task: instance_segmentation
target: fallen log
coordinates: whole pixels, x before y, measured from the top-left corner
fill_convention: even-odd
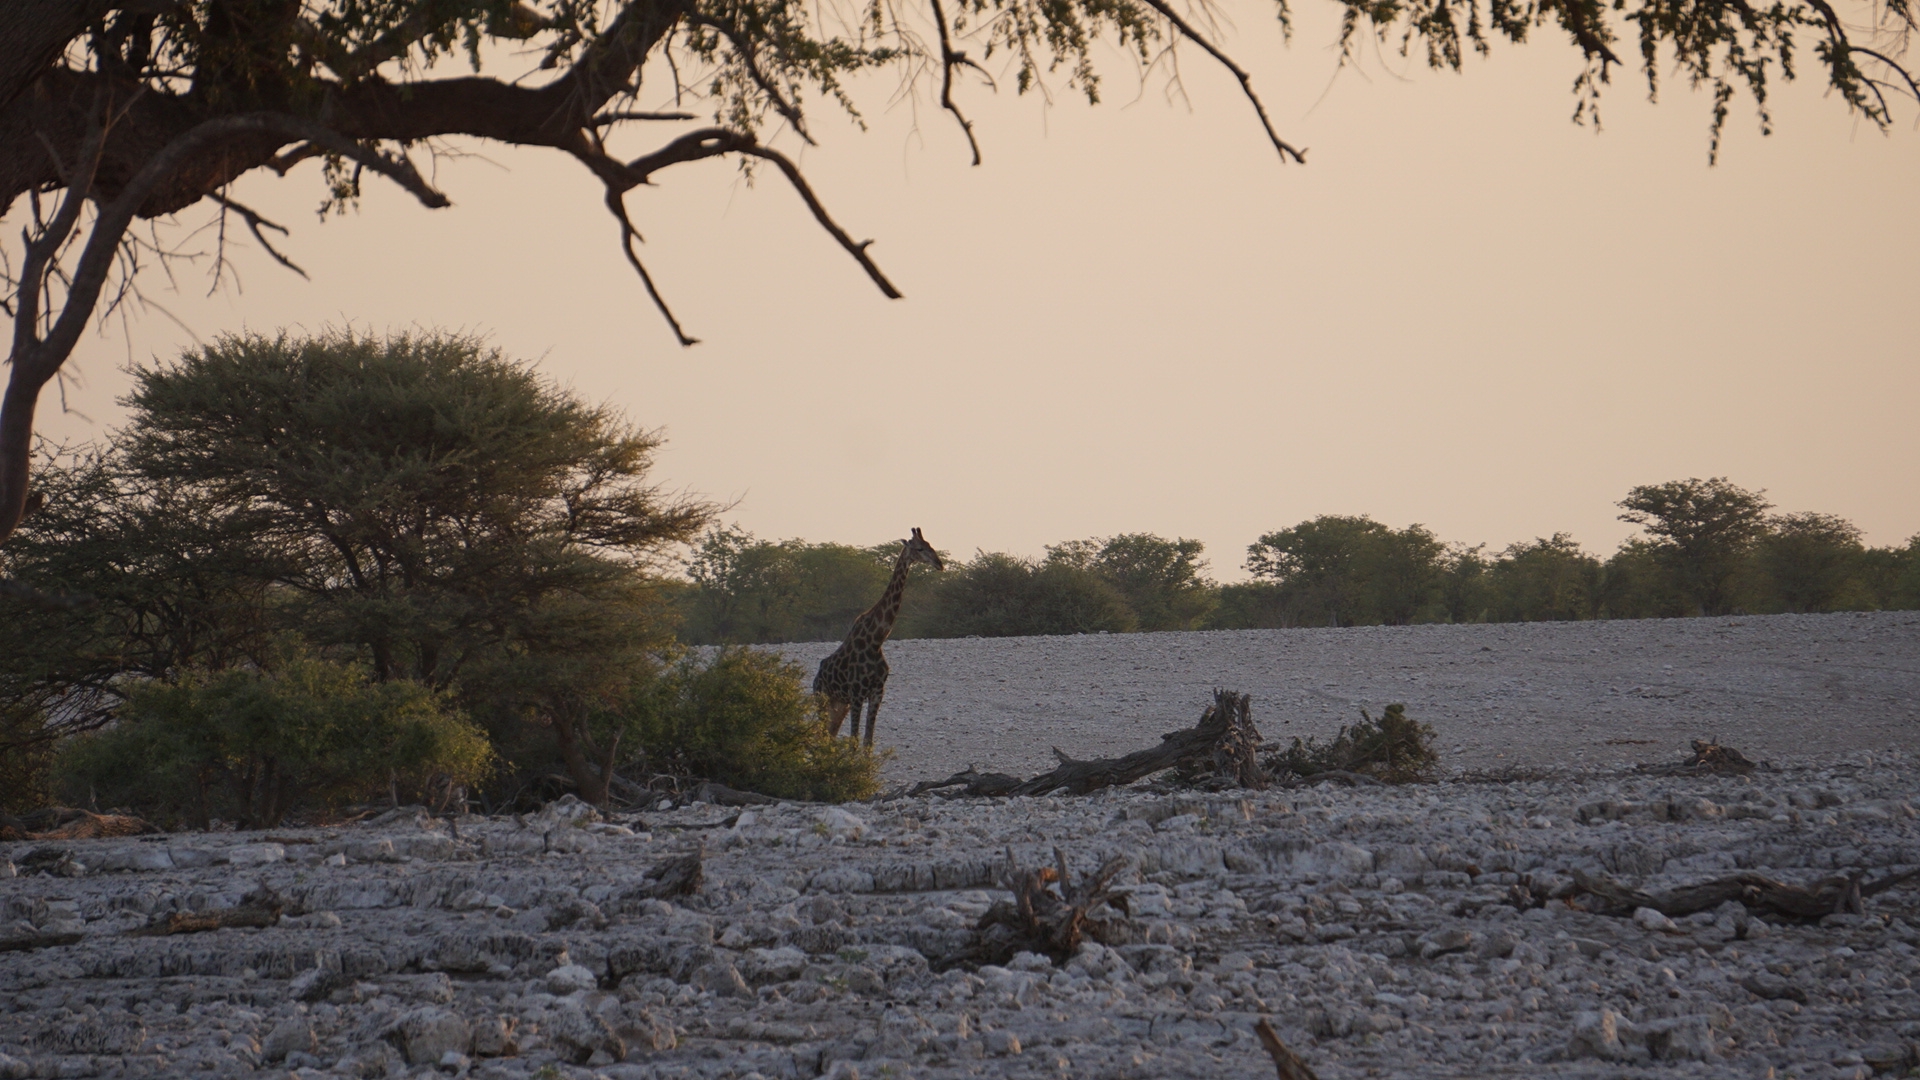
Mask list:
[[[1108,786],[1121,786],[1150,775],[1184,765],[1204,763],[1218,767],[1223,760],[1238,770],[1244,764],[1251,765],[1251,771],[1242,771],[1232,778],[1249,786],[1265,786],[1265,775],[1247,748],[1258,746],[1260,736],[1251,723],[1248,696],[1221,689],[1194,727],[1165,734],[1157,746],[1114,759],[1075,760],[1055,747],[1053,752],[1061,764],[1053,770],[1030,779],[1006,792],[1012,795],[1044,795],[1058,790],[1080,796]]]
[[[1130,864],[1126,856],[1115,856],[1076,883],[1070,879],[1064,854],[1057,847],[1053,850],[1055,865],[1020,871],[1010,850],[1007,854],[1007,870],[1002,883],[1013,895],[1011,900],[998,901],[977,921],[974,940],[969,946],[934,963],[936,971],[962,965],[1003,964],[1022,951],[1047,955],[1060,964],[1071,958],[1085,938],[1100,940],[1111,936],[1108,925],[1090,917],[1092,911],[1113,897],[1111,883]]]
[[[902,793],[897,797],[913,797],[928,792],[954,787],[963,787],[958,795],[969,797],[991,797],[1011,794],[1023,782],[1017,777],[1003,773],[980,773],[971,764],[966,771],[953,774],[942,781],[923,781]]]
[[[1650,908],[1672,919],[1715,909],[1729,900],[1738,901],[1749,909],[1809,923],[1834,913],[1864,914],[1864,899],[1920,877],[1920,867],[1912,870],[1890,873],[1874,881],[1867,881],[1868,870],[1824,877],[1808,886],[1792,885],[1750,871],[1655,894],[1633,889],[1604,874],[1589,874],[1574,868],[1575,899],[1591,898],[1582,908],[1608,916],[1630,916],[1640,907]]]

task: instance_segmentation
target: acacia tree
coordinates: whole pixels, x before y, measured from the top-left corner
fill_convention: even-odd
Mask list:
[[[19,248],[5,252],[5,310],[12,320],[9,382],[0,406],[0,540],[11,534],[27,504],[34,407],[92,318],[137,287],[140,268],[171,254],[132,228],[200,206],[245,226],[271,255],[296,270],[265,235],[286,230],[232,199],[228,185],[246,173],[318,163],[331,207],[351,207],[368,173],[395,183],[432,209],[450,202],[413,160],[463,137],[567,153],[600,180],[621,249],[681,343],[694,341],[672,317],[640,259],[624,195],[670,166],[725,155],[781,173],[824,229],[890,298],[900,295],[865,250],[837,224],[773,136],[810,142],[806,101],[824,96],[854,111],[849,78],[867,69],[890,68],[936,95],[980,152],[956,95],[955,74],[1009,72],[1022,92],[1051,77],[1098,100],[1092,44],[1109,36],[1149,68],[1180,44],[1197,47],[1236,76],[1282,161],[1305,158],[1272,129],[1245,73],[1204,33],[1215,11],[1208,0],[928,0],[920,4],[807,4],[792,0],[10,0],[0,5],[0,216],[25,202]],[[1551,24],[1581,52],[1576,118],[1585,117],[1615,64],[1621,38],[1637,38],[1648,80],[1668,61],[1713,93],[1715,141],[1737,87],[1749,90],[1764,115],[1769,79],[1792,77],[1797,42],[1810,37],[1822,74],[1849,108],[1883,128],[1893,121],[1887,90],[1920,96],[1920,89],[1897,59],[1915,22],[1910,0],[1782,0],[1761,7],[1739,0],[1332,0],[1342,8],[1341,44],[1348,54],[1375,35],[1440,67],[1460,67],[1463,53]],[[638,126],[694,123],[694,113],[647,111],[647,99],[711,109],[712,122],[668,129],[651,151],[624,160],[608,149],[611,134]],[[480,72],[512,47],[534,54],[531,70],[500,77]],[[1272,0],[1283,30],[1290,26],[1289,0]]]
[[[665,492],[647,480],[660,437],[543,382],[532,371],[465,337],[441,334],[375,339],[337,332],[311,338],[228,336],[168,363],[136,368],[132,421],[121,440],[125,471],[200,507],[214,535],[229,537],[243,564],[228,571],[272,585],[278,621],[313,645],[363,661],[377,681],[408,680],[453,693],[478,721],[509,732],[530,727],[549,736],[585,798],[602,803],[619,742],[596,740],[595,717],[623,700],[671,631],[658,617],[651,579],[664,550],[696,536],[713,515],[708,504]]]
[[[1679,591],[1704,615],[1731,614],[1734,604],[1734,581],[1742,560],[1767,529],[1766,511],[1772,507],[1761,492],[1747,491],[1722,476],[1637,486],[1618,504],[1624,511],[1618,519],[1643,526],[1648,535],[1650,553],[1671,576]]]
[[[1186,538],[1170,540],[1151,533],[1134,533],[1049,545],[1047,559],[1090,571],[1107,581],[1124,597],[1141,631],[1194,630],[1217,603],[1213,583],[1205,577],[1204,543]]]

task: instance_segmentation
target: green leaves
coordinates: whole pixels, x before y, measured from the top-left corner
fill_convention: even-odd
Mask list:
[[[115,728],[76,740],[65,748],[57,767],[65,786],[75,791],[92,790],[109,804],[137,805],[204,824],[216,816],[253,828],[272,827],[293,809],[317,809],[380,797],[396,782],[414,791],[477,783],[491,768],[492,752],[485,735],[430,689],[408,682],[369,683],[360,669],[295,655],[267,670],[235,670],[125,686],[127,703]]]

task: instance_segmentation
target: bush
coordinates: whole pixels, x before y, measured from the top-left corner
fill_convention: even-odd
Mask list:
[[[129,806],[150,817],[191,820],[204,827],[217,817],[251,828],[272,827],[295,809],[319,809],[386,796],[395,784],[417,793],[435,787],[449,793],[484,776],[493,756],[485,736],[429,689],[404,680],[369,684],[358,668],[298,657],[271,671],[239,670],[133,685],[115,726],[70,741],[56,761],[57,779],[71,801]]]
[[[1288,750],[1270,755],[1264,765],[1275,776],[1290,773],[1306,776],[1333,770],[1365,774],[1388,783],[1407,783],[1430,778],[1440,758],[1432,746],[1435,734],[1431,726],[1414,722],[1406,717],[1404,704],[1390,704],[1378,721],[1362,710],[1363,722],[1347,727],[1343,726],[1332,742],[1322,748],[1311,738],[1304,741],[1295,736]]]
[[[730,786],[781,798],[835,802],[868,797],[877,792],[879,760],[854,739],[832,739],[827,732],[821,702],[805,687],[803,669],[779,656],[742,647],[726,647],[704,662],[697,654],[683,658],[640,692],[629,727],[652,769],[711,779]]]

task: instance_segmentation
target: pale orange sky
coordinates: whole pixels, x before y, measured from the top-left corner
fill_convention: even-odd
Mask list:
[[[1248,542],[1319,513],[1357,513],[1495,547],[1564,529],[1601,555],[1632,531],[1613,504],[1634,484],[1716,474],[1767,491],[1781,509],[1840,513],[1886,545],[1920,532],[1920,374],[1912,325],[1920,235],[1920,138],[1910,118],[1887,136],[1849,116],[1812,78],[1775,90],[1775,136],[1759,137],[1747,101],[1735,105],[1718,167],[1707,166],[1708,99],[1670,77],[1656,106],[1637,74],[1616,72],[1600,133],[1568,123],[1579,58],[1548,29],[1453,76],[1377,57],[1336,77],[1330,12],[1308,9],[1288,50],[1259,6],[1241,5],[1229,48],[1252,72],[1283,136],[1310,149],[1308,166],[1281,166],[1229,79],[1191,49],[1183,58],[1192,111],[1110,62],[1105,106],[964,90],[987,160],[975,170],[953,123],[928,104],[887,106],[888,84],[865,87],[866,135],[819,106],[802,166],[840,222],[871,249],[907,299],[885,301],[772,174],[748,189],[730,164],[683,165],[631,197],[650,268],[699,346],[678,348],[625,264],[594,183],[562,156],[483,145],[438,172],[454,208],[428,212],[375,180],[360,214],[317,225],[318,167],[244,180],[235,195],[295,229],[283,248],[314,276],[307,283],[247,249],[236,254],[244,290],[207,297],[203,278],[161,297],[194,334],[350,322],[367,329],[441,326],[476,330],[579,391],[668,432],[659,479],[739,505],[728,516],[763,536],[875,543],[919,526],[944,550],[1032,553],[1060,540],[1138,530],[1205,540],[1217,576],[1235,579]],[[125,358],[172,354],[193,337],[154,311],[81,344],[72,415],[48,395],[42,429],[84,439],[118,422]]]

